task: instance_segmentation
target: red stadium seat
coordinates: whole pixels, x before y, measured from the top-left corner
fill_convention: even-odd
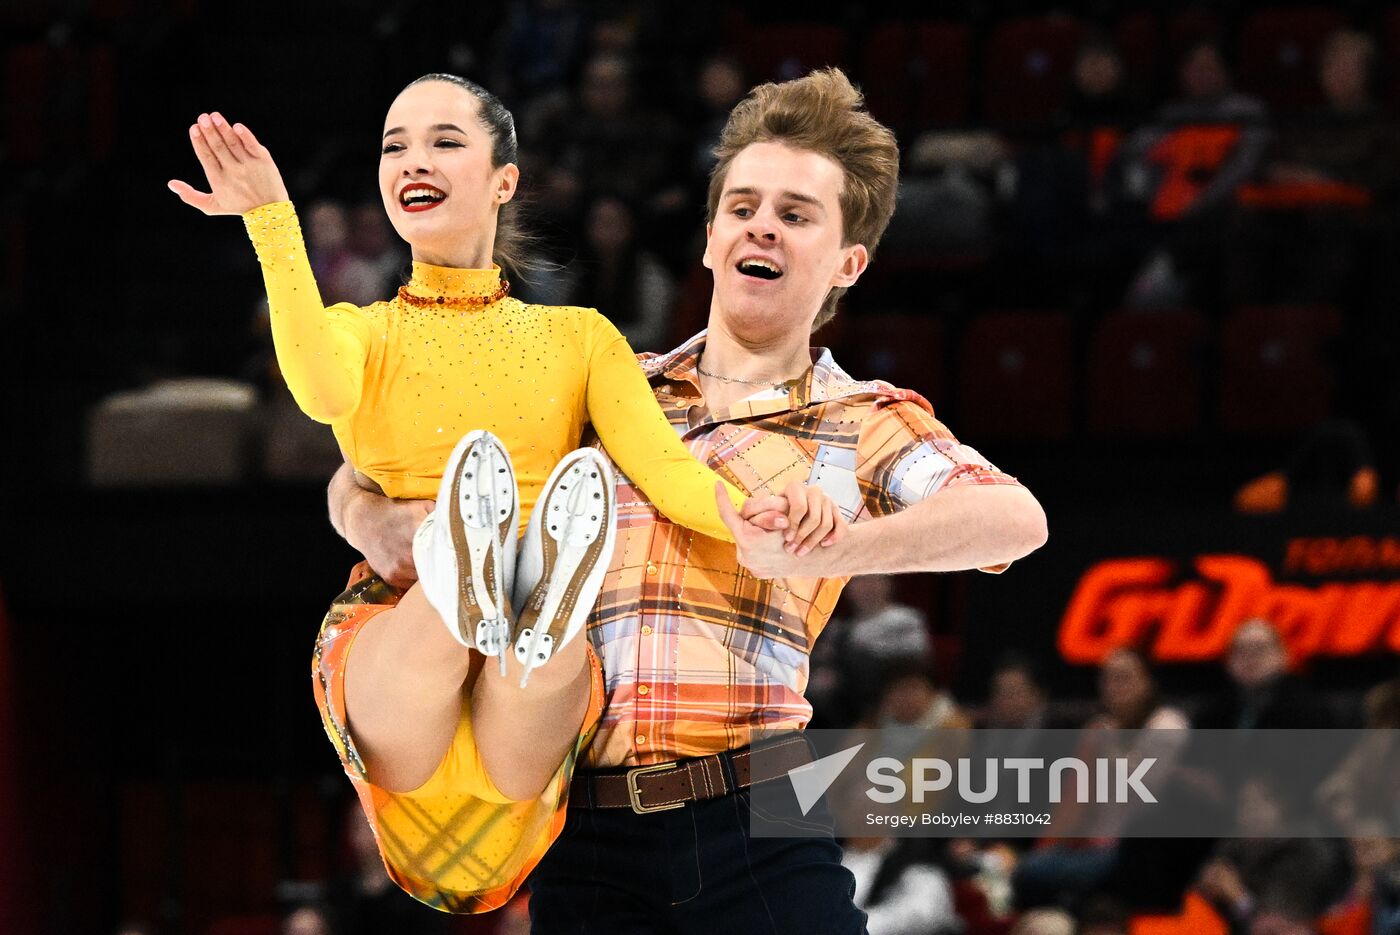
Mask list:
[[[918,72],[924,84],[916,116],[919,121],[927,125],[963,124],[967,120],[971,81],[972,37],[970,28],[964,24],[948,22],[925,22],[916,27],[916,63]]]
[[[1228,432],[1254,436],[1287,435],[1324,420],[1331,412],[1333,378],[1323,354],[1323,345],[1341,330],[1341,315],[1336,308],[1266,307],[1237,308],[1227,319],[1222,330],[1219,427]]]
[[[899,387],[914,390],[927,398],[937,407],[944,397],[946,373],[945,354],[945,330],[943,320],[934,316],[886,313],[851,316],[845,320],[841,343],[833,352],[838,363],[856,380],[883,379]]]
[[[1322,43],[1332,31],[1346,25],[1345,13],[1322,5],[1264,10],[1247,17],[1241,29],[1240,82],[1244,89],[1263,98],[1274,107],[1295,112],[1316,108],[1324,102],[1317,76],[1317,62]]]
[[[272,907],[279,874],[278,851],[282,818],[275,789],[269,782],[200,780],[184,783],[177,800],[171,800],[168,789],[153,781],[128,781],[121,791],[122,867],[127,911],[134,917],[154,918],[158,912],[172,859],[180,862],[180,893],[186,931],[206,931],[206,923],[223,918],[228,935],[261,935],[257,923]]]
[[[740,55],[747,73],[757,82],[797,78],[816,68],[824,66],[839,66],[845,64],[846,34],[840,27],[814,24],[776,24],[754,27],[746,31],[740,46]]]
[[[991,121],[1009,123],[1032,123],[1052,119],[1068,99],[1074,56],[1083,28],[1079,20],[1063,15],[1009,18],[994,30],[987,45],[983,76],[985,92],[985,116]]]
[[[109,156],[115,135],[115,104],[116,84],[113,46],[109,42],[54,47],[45,42],[13,45],[5,54],[3,78],[4,86],[16,91],[7,95],[0,117],[0,132],[8,142],[11,159],[20,164],[36,164],[59,149],[79,148],[88,159],[101,159]]]
[[[898,126],[914,121],[923,127],[966,122],[969,93],[972,42],[970,27],[961,23],[934,21],[912,24],[892,20],[876,26],[869,35],[861,53],[862,85],[870,110],[879,120]]]
[[[971,321],[962,339],[958,368],[958,409],[957,430],[971,439],[1042,440],[1063,438],[1069,434],[1071,421],[1071,321],[1066,313],[1053,311],[991,312]]]
[[[1091,341],[1087,364],[1086,407],[1087,428],[1092,434],[1109,437],[1180,438],[1196,432],[1200,428],[1202,393],[1202,347],[1206,332],[1205,319],[1195,311],[1151,313],[1128,312],[1111,315],[1103,321]]]

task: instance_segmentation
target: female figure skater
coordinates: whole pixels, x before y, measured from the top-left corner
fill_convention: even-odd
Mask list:
[[[591,450],[572,451],[589,421],[613,458],[668,518],[708,535],[732,541],[714,503],[715,474],[690,457],[659,409],[628,345],[596,310],[528,306],[512,298],[492,255],[509,260],[509,236],[500,237],[500,211],[515,195],[518,176],[513,118],[490,92],[455,76],[427,75],[404,88],[387,113],[379,174],[380,193],[393,226],[413,249],[413,275],[395,298],[364,308],[322,305],[292,206],[275,163],[250,130],[215,113],[202,115],[189,133],[211,191],[172,180],[170,189],[204,214],[242,214],[263,268],[279,364],[299,404],[311,417],[330,424],[356,473],[393,498],[438,498],[414,542],[420,584],[401,594],[362,570],[322,624],[312,671],[324,723],[376,833],[391,876],[412,896],[450,911],[483,911],[506,901],[563,826],[562,806],[575,757],[591,736],[603,698],[600,668],[586,640],[571,640],[587,619],[612,547],[613,484],[606,461]],[[819,488],[807,488],[809,503],[793,547],[827,540],[839,524]],[[527,688],[513,678],[479,677],[487,653],[523,670],[550,659]],[[512,590],[523,625],[510,653]],[[516,531],[527,523],[530,531],[516,576]]]

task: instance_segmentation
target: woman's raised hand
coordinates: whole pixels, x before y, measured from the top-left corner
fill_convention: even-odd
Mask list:
[[[191,142],[208,181],[210,192],[203,192],[180,180],[171,180],[167,185],[182,201],[208,215],[240,215],[260,206],[288,199],[288,194],[279,172],[268,150],[258,142],[250,130],[241,124],[229,124],[220,113],[200,114],[197,123],[190,127]]]

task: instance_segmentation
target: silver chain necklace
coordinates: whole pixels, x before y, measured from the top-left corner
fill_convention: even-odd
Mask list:
[[[799,382],[801,377],[791,379],[783,381],[765,380],[748,380],[737,378],[732,378],[709,372],[702,367],[697,358],[696,369],[701,375],[724,382],[729,383],[756,386],[770,386],[776,391],[793,385]]]

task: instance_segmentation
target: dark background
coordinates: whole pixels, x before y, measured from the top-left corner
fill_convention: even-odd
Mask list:
[[[1178,239],[1187,226],[1096,215],[1078,202],[1034,204],[1035,185],[1006,189],[1006,168],[1034,184],[1047,152],[1074,154],[1073,52],[1093,30],[1120,44],[1126,71],[1117,119],[1131,131],[1176,94],[1175,63],[1195,38],[1220,36],[1242,90],[1264,99],[1274,126],[1312,114],[1321,102],[1311,75],[1325,33],[1349,23],[1376,37],[1379,112],[1395,112],[1400,10],[1369,3],[1294,8],[1253,4],[846,3],[799,12],[759,12],[752,4],[319,2],[272,5],[179,0],[7,3],[0,13],[5,98],[0,205],[5,333],[4,414],[0,757],[9,776],[15,844],[0,843],[19,919],[45,932],[108,931],[128,915],[161,921],[165,931],[203,932],[215,916],[275,912],[279,881],[321,879],[336,870],[347,787],[322,736],[307,687],[310,640],[355,556],[326,523],[322,481],[275,482],[250,462],[225,486],[96,489],[87,482],[87,419],[102,398],[176,376],[249,377],[267,350],[254,314],[262,283],[239,222],[199,217],[164,188],[170,177],[200,182],[185,129],[200,112],[215,109],[252,127],[277,157],[295,201],[375,202],[376,144],[385,107],[404,83],[428,71],[462,72],[499,92],[519,118],[552,92],[567,100],[600,49],[617,49],[631,62],[630,99],[614,137],[566,140],[547,128],[524,140],[525,191],[547,256],[588,278],[586,203],[608,172],[587,161],[639,125],[665,156],[655,180],[676,202],[632,197],[637,249],[651,253],[678,287],[666,347],[702,326],[707,283],[698,265],[703,179],[689,164],[713,120],[696,86],[702,64],[718,52],[733,56],[749,83],[843,63],[907,148],[930,130],[979,129],[1003,141],[1001,168],[973,174],[990,212],[986,238],[966,244],[920,239],[918,222],[891,241],[821,342],[857,377],[884,376],[925,393],[949,426],[1036,492],[1050,513],[1051,545],[1002,576],[902,579],[900,595],[930,612],[940,677],[969,702],[982,698],[989,656],[1011,642],[1041,655],[1063,697],[1088,698],[1094,674],[1054,664],[1054,629],[1078,574],[1096,558],[1158,550],[1248,549],[1296,520],[1236,518],[1230,498],[1251,477],[1296,464],[1299,438],[1326,419],[1346,418],[1369,443],[1380,480],[1376,505],[1360,517],[1329,493],[1295,522],[1328,535],[1395,526],[1393,204],[1378,198],[1367,215],[1363,257],[1334,292],[1303,303],[1336,310],[1331,337],[1290,324],[1250,341],[1239,309],[1296,304],[1231,292],[1210,265],[1181,301],[1188,318],[1122,319],[1129,277],[1152,250]],[[1393,657],[1321,662],[1313,673],[1320,687],[1346,696],[1394,672]],[[562,17],[553,77],[532,75],[530,23]],[[1189,695],[1219,673],[1181,669],[1160,673],[1170,691]],[[1127,252],[1056,254],[1046,242],[1098,243],[1105,237],[1133,245]],[[563,167],[584,182],[581,198],[561,201],[551,179]],[[1169,360],[1165,372],[1131,365],[1144,341]],[[940,178],[906,155],[906,182]],[[1106,400],[1130,406],[1126,423],[1103,415]],[[610,167],[619,185],[632,173],[626,160]],[[1243,223],[1233,208],[1214,234]],[[1195,336],[1173,344],[1179,321]]]

